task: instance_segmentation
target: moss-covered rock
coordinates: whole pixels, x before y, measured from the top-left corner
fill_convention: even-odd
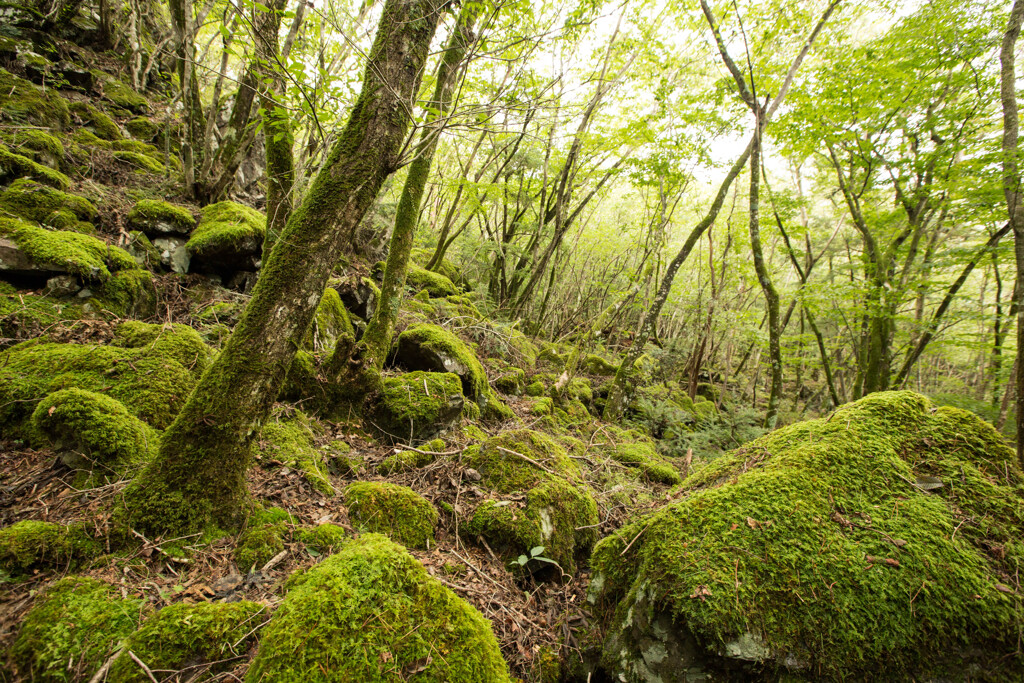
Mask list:
[[[123,348],[140,349],[169,358],[188,368],[197,377],[205,371],[212,360],[212,353],[199,334],[189,326],[181,324],[154,324],[137,321],[125,321],[115,328],[112,344]]]
[[[603,376],[614,376],[618,370],[619,366],[610,362],[595,354],[587,354],[581,364],[582,369],[589,374]]]
[[[601,618],[610,621],[602,662],[608,675],[630,681],[716,675],[727,668],[748,680],[845,680],[883,678],[890,680],[1021,680],[1024,660],[1017,645],[1024,627],[1021,593],[1012,586],[1024,553],[1019,531],[1024,521],[1024,480],[1011,450],[991,427],[963,410],[933,407],[924,397],[908,392],[875,393],[826,417],[781,428],[717,460],[684,481],[684,497],[629,524],[601,542],[594,553],[591,592]]]
[[[240,601],[232,603],[202,603],[194,604],[178,603],[166,606],[150,616],[139,629],[126,639],[122,653],[111,665],[106,679],[112,683],[147,683],[151,680],[131,656],[130,652],[156,674],[162,677],[164,672],[173,672],[207,663],[213,663],[207,673],[215,674],[226,668],[230,668],[236,659],[244,655],[253,640],[267,607],[250,601]]]
[[[428,548],[434,541],[434,529],[438,521],[438,510],[428,501],[410,488],[393,484],[373,482],[354,482],[345,489],[344,496],[351,521],[366,531],[384,533],[399,543],[412,548]]]
[[[66,175],[20,154],[15,153],[0,145],[0,184],[9,183],[19,178],[30,178],[46,185],[62,190],[67,190],[70,185],[70,181]]]
[[[123,136],[119,127],[107,114],[88,102],[78,101],[71,104],[69,110],[79,121],[79,125],[83,126],[82,130],[87,130],[101,139],[109,141],[121,140]]]
[[[14,575],[37,570],[74,568],[83,561],[93,558],[102,552],[102,545],[93,539],[81,525],[65,526],[49,522],[25,520],[0,530],[0,568]]]
[[[309,548],[321,553],[329,553],[340,549],[350,539],[344,528],[330,523],[318,524],[315,528],[303,530],[300,534],[300,540]]]
[[[150,119],[144,116],[138,116],[131,119],[125,123],[125,127],[129,134],[139,140],[146,142],[150,142],[157,136],[160,131],[159,126]]]
[[[203,208],[199,224],[192,233],[186,247],[192,259],[192,269],[201,272],[222,273],[226,271],[255,270],[261,255],[262,246],[266,231],[266,220],[263,214],[249,207],[230,201],[223,201]]]
[[[484,419],[506,419],[511,417],[511,412],[491,389],[483,366],[469,347],[455,335],[436,325],[420,324],[408,328],[399,335],[397,342],[396,362],[411,370],[424,370],[436,372],[451,372],[459,376],[465,396],[479,405]]]
[[[446,258],[442,258],[432,271],[439,274],[450,280],[453,283],[461,283],[464,278],[459,268]],[[433,256],[435,250],[431,249],[414,248],[411,253],[410,258],[411,262],[417,266],[425,269],[427,265]]]
[[[133,339],[140,347],[64,344],[33,340],[21,343],[0,353],[0,425],[9,437],[21,433],[22,422],[30,416],[40,400],[60,389],[76,388],[105,394],[121,402],[133,414],[159,430],[168,426],[193,388],[208,360],[209,352],[205,345],[197,349],[194,339],[188,339],[196,332],[189,330],[190,334],[169,332],[148,342]],[[127,323],[134,327],[144,323]]]
[[[302,412],[297,410],[287,414],[279,413],[262,425],[260,437],[257,442],[259,456],[263,462],[276,461],[302,473],[311,486],[324,495],[330,496],[335,493],[328,478],[321,454],[317,448],[313,422]]]
[[[18,179],[0,193],[0,210],[3,214],[41,223],[62,230],[69,230],[88,234],[94,230],[91,222],[95,221],[98,213],[94,205],[85,198],[63,192],[29,179]]]
[[[508,560],[513,560],[537,547],[544,546],[543,557],[551,559],[566,573],[574,572],[577,562],[585,557],[596,540],[597,508],[594,499],[582,481],[580,469],[570,457],[563,446],[547,435],[529,430],[514,430],[504,432],[466,450],[462,459],[464,464],[480,473],[483,485],[496,493],[510,495],[526,493],[526,502],[514,498],[486,501],[478,507],[463,530],[472,537],[481,535]],[[544,573],[551,565],[537,562],[533,564],[520,564],[517,569]]]
[[[403,450],[384,459],[377,467],[378,473],[384,476],[419,468],[424,467],[434,462],[436,458],[435,454],[444,451],[444,442],[440,439],[434,439],[416,450]]]
[[[65,464],[106,476],[116,476],[142,464],[155,452],[159,444],[159,433],[131,413],[116,399],[103,394],[72,388],[54,392],[40,402],[31,416],[34,433],[43,435],[59,452],[63,452]]]
[[[417,444],[433,438],[442,431],[450,428],[461,415],[465,400],[462,391],[462,385],[457,375],[450,373],[426,372],[418,371],[384,379],[381,390],[369,396],[363,410],[364,419],[371,430],[386,441]]]
[[[36,269],[43,272],[70,273],[87,280],[102,282],[110,278],[112,273],[121,270],[138,270],[137,265],[131,255],[122,249],[109,245],[94,237],[73,232],[48,230],[37,225],[16,219],[7,219],[0,217],[0,236],[11,240]],[[14,271],[23,268],[19,264],[7,265],[0,261],[0,270]]]
[[[235,562],[241,571],[258,570],[284,549],[284,540],[289,524],[294,524],[294,518],[282,508],[270,508],[265,510],[257,510],[250,518],[246,527],[240,535],[234,553]]]
[[[146,98],[124,83],[106,74],[101,74],[102,82],[102,91],[105,98],[116,105],[139,115],[146,114],[150,107]]]
[[[43,130],[33,129],[18,129],[3,137],[9,144],[13,153],[27,157],[36,162],[51,169],[60,170],[64,164],[65,148],[60,138]]]
[[[149,154],[133,150],[115,150],[112,154],[113,158],[121,162],[125,165],[134,170],[141,173],[148,173],[156,175],[163,175],[167,169],[163,162],[159,159]]]
[[[126,218],[128,226],[132,229],[141,231],[151,236],[172,235],[188,235],[196,225],[196,220],[188,209],[165,201],[144,199],[137,202],[129,212]]]
[[[630,468],[635,468],[648,481],[671,485],[679,484],[681,480],[679,472],[658,453],[656,447],[651,443],[644,441],[639,441],[628,443],[619,443],[605,447],[600,452],[615,461]]]
[[[397,682],[411,677],[422,683],[510,683],[508,672],[488,622],[472,607],[432,577],[404,549],[380,535],[367,534],[346,544],[339,552],[291,581],[293,586],[261,635],[259,650],[247,674],[247,682],[272,681],[280,683],[356,681],[367,683]]]
[[[70,123],[70,117],[67,105],[63,97],[51,89],[45,91],[30,82],[20,78],[3,69],[0,69],[0,111],[3,119],[19,124],[27,124],[59,130],[65,129]]]
[[[143,600],[123,599],[113,587],[95,579],[73,576],[61,580],[49,587],[25,617],[19,634],[11,650],[11,659],[20,680],[47,682],[55,681],[66,682],[88,680],[116,650],[122,639],[135,630],[139,620],[145,613]]]
[[[355,331],[349,315],[342,302],[338,293],[335,289],[328,287],[318,305],[316,313],[304,340],[304,346],[309,350],[316,352],[328,352],[332,351],[339,337],[346,335],[355,340]]]
[[[406,284],[415,291],[426,291],[430,297],[444,297],[457,294],[459,290],[449,278],[439,273],[429,271],[414,264],[409,264]]]

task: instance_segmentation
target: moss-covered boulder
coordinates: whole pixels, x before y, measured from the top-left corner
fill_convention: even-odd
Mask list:
[[[26,124],[59,130],[65,129],[70,123],[70,117],[66,101],[54,89],[43,90],[30,82],[20,78],[3,69],[0,69],[0,111],[3,120],[11,121],[17,124]]]
[[[287,414],[280,412],[263,424],[257,444],[257,454],[264,466],[274,463],[279,463],[284,466],[301,472],[311,486],[324,495],[330,496],[335,493],[328,478],[321,453],[316,446],[315,423],[300,411],[295,410]]]
[[[186,246],[191,258],[190,269],[197,272],[223,274],[238,271],[255,271],[260,258],[266,230],[266,217],[259,211],[232,201],[223,201],[203,208],[198,226],[194,229]]]
[[[58,344],[39,339],[27,341],[0,352],[0,427],[7,436],[22,434],[22,424],[32,413],[40,400],[60,389],[75,388],[104,394],[121,402],[132,414],[159,430],[167,427],[182,405],[209,361],[210,351],[194,331],[184,326],[161,326],[130,321],[118,327],[113,345]]]
[[[26,616],[10,653],[18,680],[48,682],[88,681],[115,652],[121,641],[136,629],[139,619],[145,614],[144,601],[130,598],[124,600],[114,587],[92,578],[72,576],[61,580],[49,587]]]
[[[45,131],[36,129],[17,129],[10,133],[1,137],[10,145],[11,151],[49,168],[59,170],[64,165],[65,149],[60,138]]]
[[[725,676],[755,680],[1022,680],[1024,658],[1018,646],[1024,626],[1022,596],[1015,579],[1024,557],[1020,533],[1024,520],[1024,478],[1002,436],[975,416],[953,408],[934,408],[925,397],[909,392],[879,393],[840,408],[828,417],[784,427],[718,459],[684,481],[683,498],[632,522],[601,542],[594,552],[591,594],[600,618],[609,621],[602,665],[607,676],[626,681],[676,681]]]
[[[383,476],[411,470],[427,466],[435,461],[436,455],[444,450],[445,446],[443,439],[435,439],[414,450],[403,450],[385,458],[377,467],[377,472]]]
[[[187,208],[159,200],[145,200],[138,201],[129,212],[126,219],[129,228],[140,231],[151,237],[157,237],[169,235],[188,236],[197,224],[195,218]]]
[[[284,540],[287,533],[289,524],[294,524],[295,520],[288,512],[280,508],[273,507],[268,509],[258,509],[250,516],[246,528],[239,535],[234,553],[235,562],[241,571],[258,570],[284,549]]]
[[[5,214],[40,223],[61,230],[69,230],[88,234],[94,231],[92,223],[97,217],[97,210],[93,204],[85,198],[63,192],[38,182],[23,178],[15,181],[0,194],[0,210]]]
[[[596,528],[598,520],[596,503],[583,481],[581,471],[561,444],[545,434],[529,430],[511,430],[502,433],[466,450],[462,458],[463,464],[481,474],[481,485],[491,490],[495,497],[479,505],[462,530],[471,537],[481,535],[508,560],[513,561],[539,547],[543,547],[542,557],[552,560],[566,573],[574,572],[577,562],[585,558],[597,539]],[[551,572],[552,564],[539,562],[518,564],[517,569],[557,577],[561,574]]]
[[[101,554],[103,547],[80,525],[66,526],[43,521],[23,520],[0,530],[0,569],[14,575],[36,570],[58,569],[62,570]]]
[[[349,681],[376,683],[416,680],[422,683],[507,683],[511,681],[489,623],[475,609],[435,579],[402,547],[380,535],[366,534],[344,545],[340,552],[291,580],[291,589],[260,636],[260,648],[248,672],[246,681],[308,682]]]
[[[123,404],[110,396],[80,389],[73,388],[60,390],[49,395],[38,404],[31,418],[34,432],[43,436],[62,454],[65,464],[103,476],[116,476],[144,464],[159,446],[159,433],[128,411]]]
[[[395,363],[412,370],[453,373],[459,376],[465,396],[479,405],[483,419],[507,419],[512,416],[511,412],[491,389],[483,366],[470,348],[454,334],[438,326],[429,324],[419,324],[408,328],[398,336]]]
[[[621,442],[607,445],[597,451],[610,458],[614,461],[631,469],[635,469],[647,481],[671,485],[679,484],[681,480],[679,472],[658,453],[654,444],[643,440],[628,442]]]
[[[329,553],[340,549],[350,539],[345,529],[335,524],[323,523],[311,529],[307,529],[300,532],[300,539],[307,548],[319,553]]]
[[[138,116],[131,119],[125,123],[125,128],[132,137],[145,142],[149,142],[154,140],[160,132],[160,127],[150,119],[144,116]]]
[[[582,369],[589,374],[603,376],[614,376],[618,370],[619,366],[610,362],[595,354],[587,354],[581,364]]]
[[[431,439],[451,427],[460,418],[465,401],[462,391],[462,384],[456,374],[418,371],[383,379],[381,390],[370,395],[363,409],[364,420],[370,429],[387,442],[417,444]]]
[[[133,654],[154,673],[176,672],[187,668],[198,671],[194,668],[209,663],[208,674],[215,674],[230,667],[246,652],[254,638],[267,607],[250,601],[240,601],[232,603],[178,603],[166,606],[148,617],[141,627],[126,639],[121,655],[111,665],[106,680],[112,683],[147,683],[151,680],[129,653]]]
[[[459,290],[455,284],[447,277],[439,273],[427,270],[414,264],[409,264],[406,285],[416,291],[426,291],[430,297],[444,297],[457,294]]]
[[[334,288],[328,287],[320,301],[316,313],[304,340],[304,346],[309,350],[316,352],[332,352],[339,336],[346,335],[355,340],[355,332],[349,315],[342,302],[338,293]]]
[[[103,140],[112,141],[121,140],[123,135],[118,125],[107,114],[88,102],[77,101],[71,103],[69,109],[79,129],[87,131]]]
[[[344,496],[351,521],[364,530],[386,534],[394,540],[408,547],[426,549],[434,541],[434,532],[438,519],[437,509],[428,501],[410,488],[393,484],[374,482],[354,482],[345,489]]]
[[[6,184],[20,178],[30,178],[36,181],[63,191],[68,189],[70,182],[69,178],[62,173],[37,162],[26,156],[11,151],[4,146],[0,146],[0,184]]]

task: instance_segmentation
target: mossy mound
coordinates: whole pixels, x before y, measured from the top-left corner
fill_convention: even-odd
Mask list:
[[[300,539],[308,548],[320,553],[329,553],[340,549],[350,539],[344,528],[330,523],[319,524],[319,525],[312,529],[303,530],[300,534]]]
[[[377,466],[377,472],[383,476],[387,476],[397,473],[424,467],[434,462],[436,458],[435,453],[443,452],[445,445],[442,439],[435,439],[414,450],[404,450],[386,458]]]
[[[199,224],[192,233],[186,247],[192,259],[193,269],[210,272],[253,270],[261,255],[261,250],[266,231],[266,217],[259,211],[232,201],[224,201],[203,207]]]
[[[316,447],[316,436],[314,432],[314,424],[302,411],[293,411],[290,415],[278,414],[262,426],[261,435],[257,442],[259,456],[264,463],[271,460],[275,460],[302,473],[311,486],[324,495],[330,496],[335,493],[327,476],[322,460],[322,456]]]
[[[679,484],[681,480],[679,472],[658,453],[656,447],[651,443],[643,441],[638,442],[622,443],[605,447],[601,452],[620,464],[636,469],[647,481],[671,485]]]
[[[463,278],[460,269],[446,258],[442,258],[437,265],[433,268],[433,272],[440,274],[449,280],[453,283],[460,283]],[[416,266],[425,269],[427,265],[433,256],[435,250],[431,249],[414,248],[411,253],[410,259]]]
[[[143,349],[173,359],[190,370],[197,377],[206,370],[212,359],[212,353],[199,334],[191,327],[181,324],[154,324],[137,321],[125,321],[115,329],[112,344],[124,348]]]
[[[258,510],[251,516],[245,529],[239,536],[234,553],[235,562],[241,571],[258,570],[284,549],[284,538],[287,533],[289,524],[294,524],[294,518],[282,508],[271,508],[264,510]]]
[[[526,502],[515,498],[483,501],[463,529],[471,537],[481,535],[509,561],[528,553],[536,547],[544,547],[543,557],[551,559],[566,573],[573,573],[578,562],[586,557],[596,540],[597,508],[594,499],[581,480],[581,473],[562,445],[547,435],[529,430],[515,430],[502,433],[466,450],[462,458],[465,465],[478,471],[482,477],[481,483],[496,493],[509,495],[526,493]],[[518,564],[517,570],[543,572],[552,568],[549,563]]]
[[[15,243],[19,250],[41,270],[59,273],[70,273],[87,280],[102,282],[109,279],[112,273],[121,270],[138,270],[138,266],[130,254],[122,249],[107,244],[92,236],[73,232],[48,230],[37,225],[16,219],[0,218],[0,237],[6,237]]]
[[[318,305],[316,313],[304,340],[305,349],[315,352],[328,352],[332,351],[339,337],[345,334],[355,340],[355,331],[348,313],[344,306],[338,293],[334,288],[328,287]]]
[[[434,530],[438,521],[438,510],[428,501],[410,488],[393,484],[374,482],[354,482],[345,489],[344,496],[351,521],[366,531],[383,533],[405,546],[423,549],[428,548],[434,540]]]
[[[411,679],[424,683],[506,683],[511,681],[489,623],[470,605],[427,574],[423,567],[405,550],[381,535],[367,534],[346,544],[341,551],[299,576],[293,577],[292,587],[262,633],[259,650],[247,674],[246,681],[306,682],[355,681],[366,683],[396,682]]]
[[[62,173],[37,162],[26,156],[12,152],[4,146],[0,146],[0,184],[9,183],[20,178],[29,178],[62,191],[67,190],[70,185],[70,179]]]
[[[159,134],[160,130],[159,126],[150,119],[144,116],[138,116],[126,122],[125,127],[129,134],[135,138],[145,142],[152,141]]]
[[[100,73],[102,84],[102,91],[105,98],[116,105],[137,114],[146,114],[150,107],[147,99],[125,83],[104,73]]]
[[[126,218],[127,223],[130,228],[141,231],[149,235],[188,235],[196,225],[196,221],[191,212],[187,208],[169,203],[165,201],[144,199],[137,202],[129,212]]]
[[[0,211],[26,220],[33,221],[61,230],[69,230],[88,234],[94,231],[92,223],[97,217],[97,210],[90,200],[57,190],[32,180],[22,178],[15,181],[0,194]]]
[[[159,446],[159,433],[133,415],[118,400],[103,394],[73,388],[57,391],[43,399],[32,414],[32,426],[35,433],[43,435],[59,451],[70,452],[71,457],[65,457],[65,463],[100,475],[117,476],[147,461]]]
[[[491,389],[483,366],[470,348],[454,334],[438,326],[429,324],[420,324],[409,327],[398,336],[395,362],[411,370],[419,370],[454,373],[459,376],[465,396],[479,405],[484,419],[507,419],[511,417],[511,412]]]
[[[1013,579],[1024,558],[1020,529],[1024,523],[1024,482],[1013,453],[994,429],[969,413],[952,408],[934,408],[924,397],[910,392],[878,393],[839,409],[828,417],[784,427],[720,458],[684,481],[684,498],[627,525],[600,543],[593,556],[592,598],[610,624],[604,648],[604,668],[610,676],[632,681],[714,674],[728,668],[749,679],[844,680],[883,678],[890,680],[1021,680],[1024,660],[1018,646],[1024,627],[1022,599]]]
[[[170,332],[138,347],[126,348],[116,346],[61,344],[37,340],[26,341],[0,353],[0,424],[10,437],[20,433],[23,421],[29,417],[40,400],[60,389],[76,388],[108,395],[122,403],[131,413],[159,430],[168,426],[193,388],[207,361],[208,349],[199,350],[186,338],[197,333],[189,329],[190,334]],[[125,323],[134,327],[144,323]]]
[[[419,371],[383,379],[381,390],[369,396],[363,410],[363,416],[368,428],[386,441],[415,444],[434,438],[437,434],[451,427],[461,415],[465,401],[462,392],[462,385],[457,375],[450,373],[426,372]]]
[[[60,138],[42,130],[30,129],[14,130],[10,135],[4,135],[3,139],[9,143],[13,153],[27,157],[36,162],[52,169],[60,169],[64,162],[65,148]]]
[[[120,641],[134,631],[140,618],[144,613],[144,602],[136,599],[122,599],[113,587],[95,579],[83,577],[68,577],[52,585],[25,617],[19,634],[11,650],[11,658],[19,680],[47,682],[87,681],[115,651]]]
[[[79,130],[85,130],[104,140],[110,141],[121,140],[123,136],[119,127],[107,114],[91,104],[79,101],[73,102],[69,108],[71,113],[80,121],[79,125],[84,126]]]
[[[243,655],[254,640],[266,607],[250,601],[242,601],[231,603],[202,603],[194,604],[178,603],[166,606],[149,617],[138,630],[125,640],[123,653],[111,665],[106,680],[112,683],[146,683],[151,680],[132,658],[129,651],[157,675],[191,668],[208,663],[215,663],[205,671],[211,674],[232,666],[234,660]]]
[[[444,297],[457,294],[460,289],[445,275],[427,270],[414,264],[409,264],[406,285],[416,291],[426,291],[430,297]]]
[[[0,111],[2,111],[2,118],[20,124],[27,124],[59,130],[65,129],[70,123],[70,116],[65,99],[52,89],[45,91],[30,82],[20,78],[3,69],[0,69]]]
[[[82,561],[95,557],[102,552],[102,545],[94,540],[81,525],[64,526],[49,522],[25,520],[0,530],[0,568],[12,574],[19,574],[34,570],[56,569],[61,570],[76,566]]]
[[[619,366],[610,362],[599,356],[594,354],[587,354],[581,364],[582,369],[589,374],[603,376],[614,376],[618,370]]]

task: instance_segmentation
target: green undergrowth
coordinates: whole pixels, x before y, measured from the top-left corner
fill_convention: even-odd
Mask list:
[[[11,650],[11,659],[21,680],[48,682],[88,681],[116,649],[121,640],[133,632],[145,613],[145,602],[135,599],[123,599],[114,587],[92,578],[72,576],[61,580],[50,586],[25,617],[18,636]]]
[[[43,521],[23,520],[0,530],[0,567],[14,576],[35,570],[63,570],[76,568],[83,562],[98,556],[102,551],[102,545],[93,539],[83,526],[77,524],[68,526]]]
[[[752,641],[769,673],[783,665],[829,679],[941,679],[965,675],[980,680],[1021,680],[1024,663],[1018,644],[1024,635],[1024,607],[1015,580],[1023,560],[1024,488],[1014,455],[997,432],[971,414],[952,408],[934,408],[924,397],[908,392],[878,393],[837,410],[830,416],[781,428],[714,461],[684,481],[682,499],[630,523],[600,543],[594,553],[592,595],[611,624],[604,652],[610,669],[637,673],[645,646],[639,624],[655,624],[662,614],[713,654]]]
[[[410,488],[389,483],[369,482],[354,482],[345,489],[344,496],[350,519],[353,523],[363,530],[385,534],[405,546],[424,549],[433,544],[435,527],[438,521],[438,510],[428,501]]]
[[[261,635],[260,648],[246,676],[246,682],[304,683],[326,681],[359,681],[363,683],[397,683],[406,679],[425,683],[505,683],[511,681],[489,623],[478,611],[430,576],[408,552],[382,535],[366,534],[344,545],[338,553],[290,580],[290,590]]]
[[[147,618],[140,628],[126,639],[122,653],[111,666],[106,680],[112,683],[147,683],[151,680],[131,656],[130,652],[153,672],[173,672],[209,662],[219,663],[208,670],[211,675],[232,667],[246,652],[265,617],[267,610],[265,606],[249,601],[230,603],[202,603],[194,604],[178,603],[166,606]]]

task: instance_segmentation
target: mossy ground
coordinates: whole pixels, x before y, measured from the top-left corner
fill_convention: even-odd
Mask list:
[[[356,482],[349,485],[344,492],[344,496],[350,519],[361,528],[371,532],[384,533],[395,541],[412,548],[427,548],[434,542],[434,530],[438,521],[438,510],[428,501],[410,488],[393,484],[374,482]]]
[[[334,495],[334,490],[328,478],[321,454],[316,445],[315,424],[303,412],[295,410],[289,414],[279,413],[262,426],[261,435],[257,442],[258,456],[267,464],[272,460],[278,461],[284,465],[300,471],[314,488],[325,496]]]
[[[100,554],[102,547],[81,525],[64,526],[48,522],[25,520],[0,530],[0,568],[15,575],[38,569],[61,569],[73,568],[82,562]]]
[[[713,652],[749,633],[779,663],[788,658],[800,670],[836,680],[866,677],[927,678],[969,674],[988,680],[1020,680],[1024,666],[1017,644],[1024,628],[1020,594],[1010,587],[1024,556],[1019,530],[1024,522],[1022,478],[1011,452],[991,427],[959,409],[932,407],[924,397],[907,392],[873,394],[826,417],[785,427],[729,454],[685,480],[683,499],[623,528],[597,546],[593,562],[598,575],[591,590],[613,623],[607,649],[611,670],[631,670],[628,662],[615,661],[620,651],[639,656],[628,624],[664,612]],[[929,492],[915,485],[919,477],[940,477],[943,487]]]
[[[409,671],[416,670],[415,679],[424,683],[501,683],[510,679],[488,622],[474,609],[434,579],[404,549],[382,536],[368,533],[342,547],[339,552],[291,581],[291,589],[263,632],[260,648],[245,680],[253,682],[271,680],[281,683],[315,681],[362,681],[366,683],[406,680]]]

